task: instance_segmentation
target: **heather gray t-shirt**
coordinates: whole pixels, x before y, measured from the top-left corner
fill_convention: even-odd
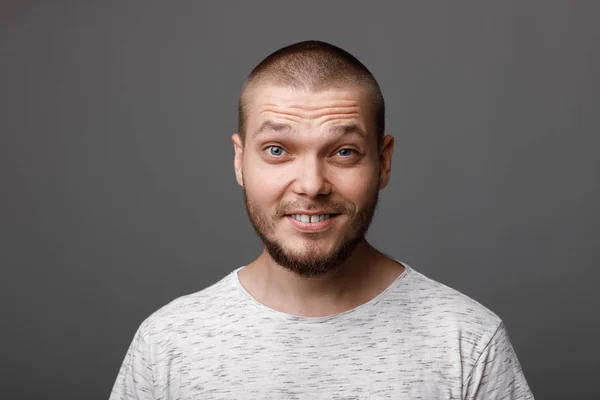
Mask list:
[[[406,269],[385,291],[367,303],[346,312],[324,317],[298,317],[273,310],[256,301],[240,284],[236,269],[213,285],[196,293],[179,298],[157,311],[141,324],[126,355],[111,394],[110,400],[141,399],[197,399],[358,399],[362,400],[389,399],[533,399],[504,325],[499,317],[472,299],[423,275],[403,262]]]

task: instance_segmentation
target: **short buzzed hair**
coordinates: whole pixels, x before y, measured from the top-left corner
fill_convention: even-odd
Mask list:
[[[372,110],[375,119],[374,123],[378,145],[380,145],[385,132],[385,108],[384,99],[377,81],[369,70],[355,57],[343,49],[328,43],[320,41],[303,41],[282,48],[269,55],[254,68],[247,78],[242,88],[238,105],[238,132],[244,142],[246,130],[248,93],[261,84],[271,84],[276,86],[317,91],[333,88],[346,88],[350,86],[367,88],[370,92]]]

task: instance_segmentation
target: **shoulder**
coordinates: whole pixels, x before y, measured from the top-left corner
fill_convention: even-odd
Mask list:
[[[138,333],[149,342],[163,341],[173,336],[186,336],[189,330],[201,331],[203,326],[209,326],[236,304],[236,289],[231,283],[231,272],[215,283],[197,292],[178,297],[149,315],[140,325]]]
[[[449,338],[454,337],[467,346],[474,353],[480,352],[502,326],[502,320],[498,315],[487,307],[465,294],[431,278],[408,266],[404,283],[395,290],[395,301],[403,303],[404,310],[419,329],[423,329],[425,333],[431,333]]]

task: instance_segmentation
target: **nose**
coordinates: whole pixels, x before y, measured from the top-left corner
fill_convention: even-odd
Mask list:
[[[310,198],[315,198],[321,195],[328,195],[331,191],[331,185],[326,176],[326,167],[321,163],[319,159],[315,157],[316,158],[307,158],[304,162],[298,163],[298,167],[296,173],[296,179],[293,189],[296,194],[306,196]]]

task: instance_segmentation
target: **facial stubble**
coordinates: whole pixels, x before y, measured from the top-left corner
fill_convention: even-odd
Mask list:
[[[379,185],[376,185],[366,205],[356,212],[356,207],[338,203],[332,204],[320,202],[318,206],[328,209],[333,209],[351,219],[349,233],[343,240],[336,244],[333,250],[322,256],[318,255],[319,241],[328,233],[306,233],[304,238],[307,243],[304,249],[303,255],[296,255],[285,249],[281,243],[274,236],[274,227],[276,222],[285,217],[282,212],[276,211],[273,216],[268,216],[258,207],[254,203],[244,188],[244,202],[249,219],[255,231],[263,243],[266,251],[277,264],[301,277],[308,278],[336,272],[353,253],[365,237],[372,221],[378,204]],[[278,210],[286,208],[279,207]]]

